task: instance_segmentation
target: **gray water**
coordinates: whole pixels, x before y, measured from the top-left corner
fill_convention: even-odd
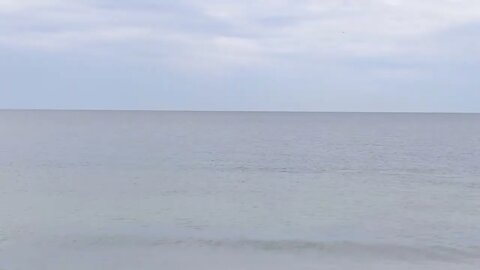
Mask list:
[[[0,119],[0,270],[47,270],[260,269],[480,269],[480,115],[468,114],[283,113],[130,112],[1,111]]]

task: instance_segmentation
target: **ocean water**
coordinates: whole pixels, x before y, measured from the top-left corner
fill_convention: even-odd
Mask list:
[[[480,269],[480,115],[472,114],[306,113],[162,112],[66,111],[0,111],[0,270],[68,270],[239,269],[440,269]]]

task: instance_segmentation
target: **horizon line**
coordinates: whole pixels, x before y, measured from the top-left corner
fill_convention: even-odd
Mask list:
[[[173,109],[96,109],[90,108],[86,109],[84,108],[80,109],[76,108],[69,109],[47,108],[0,108],[0,112],[11,111],[53,111],[76,112],[187,112],[210,113],[375,113],[398,114],[480,114],[480,112],[464,112],[454,111],[450,112],[446,111],[381,111],[330,111],[288,110],[280,111],[282,110],[195,110],[187,109],[189,110]]]

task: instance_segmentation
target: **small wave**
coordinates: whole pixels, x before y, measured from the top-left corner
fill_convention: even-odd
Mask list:
[[[269,252],[306,253],[331,256],[365,257],[397,260],[420,261],[428,260],[439,261],[465,261],[480,258],[480,247],[458,248],[439,246],[430,246],[418,247],[394,244],[376,243],[338,242],[305,241],[299,240],[260,240],[242,239],[238,240],[228,239],[180,239],[164,238],[160,239],[132,236],[107,236],[92,238],[83,238],[66,240],[62,245],[72,248],[102,248],[125,247],[168,247],[191,248],[234,249],[250,249]]]

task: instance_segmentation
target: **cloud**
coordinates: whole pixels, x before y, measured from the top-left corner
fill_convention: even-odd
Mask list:
[[[148,61],[159,61],[175,67],[203,69],[237,67],[252,67],[273,64],[292,57],[326,60],[365,57],[385,57],[400,58],[406,55],[423,55],[434,54],[437,47],[429,41],[441,34],[460,27],[480,21],[480,2],[469,0],[426,0],[422,1],[404,0],[327,0],[323,1],[303,0],[264,0],[256,1],[206,0],[152,1],[144,0],[133,2],[129,1],[93,0],[0,0],[0,46],[33,50],[98,52],[106,44],[119,47],[120,52],[122,46],[134,47],[144,51]]]
[[[60,4],[61,2],[57,0],[0,0],[0,12],[3,13],[21,11],[19,10],[38,8],[52,6]]]

